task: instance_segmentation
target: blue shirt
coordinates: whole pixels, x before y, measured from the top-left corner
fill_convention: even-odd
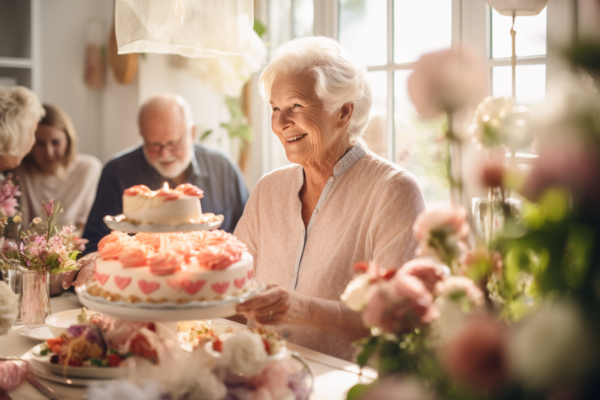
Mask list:
[[[133,149],[129,149],[114,156],[103,169],[98,186],[95,200],[82,237],[89,240],[84,254],[96,251],[98,242],[111,231],[103,221],[104,216],[122,214],[122,198],[124,190],[132,186],[142,184],[148,186],[152,190],[156,190],[162,187],[166,180],[171,187],[176,187],[175,182],[171,179],[163,177],[149,164],[144,155],[142,145]],[[219,152],[207,148],[196,143],[191,163],[187,170],[186,182],[197,186],[204,191],[204,198],[200,199],[203,213],[223,214],[225,218],[221,229],[231,233],[242,215],[244,207],[248,199],[249,194],[240,171],[229,159]]]

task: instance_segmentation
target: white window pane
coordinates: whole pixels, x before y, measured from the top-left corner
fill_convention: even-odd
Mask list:
[[[394,63],[404,63],[416,61],[422,54],[450,47],[452,30],[452,0],[394,0]]]
[[[367,144],[369,149],[384,158],[388,157],[387,153],[388,145],[387,118],[387,90],[388,86],[387,79],[387,72],[383,71],[376,71],[367,73],[368,80],[372,88],[373,94],[373,105],[370,112],[370,121],[363,137]]]
[[[515,22],[516,40],[516,53],[517,57],[538,56],[546,54],[546,26],[547,28],[546,8],[541,13],[536,16],[523,16],[517,17]],[[492,58],[507,58],[512,56],[512,38],[510,32],[512,24],[512,17],[501,15],[492,9],[491,34],[491,40]]]
[[[394,80],[394,119],[395,141],[395,162],[407,169],[416,176],[423,191],[427,206],[438,203],[448,203],[451,199],[446,174],[445,145],[439,140],[442,136],[442,127],[445,120],[441,119],[431,122],[425,122],[419,117],[409,97],[407,89],[407,80],[412,71],[406,70],[395,71]]]
[[[521,65],[516,67],[516,103],[526,105],[533,105],[544,101],[545,97],[546,69],[546,65]],[[492,93],[494,97],[503,96],[510,97],[512,94],[512,70],[510,66],[492,67]]]
[[[387,0],[339,0],[339,37],[340,43],[346,47],[357,56],[360,61],[367,65],[381,65],[386,64],[387,60]]]
[[[292,24],[292,4],[291,0],[269,0],[269,6],[268,11],[269,13],[267,35],[268,35],[268,41],[272,43],[269,49],[272,55],[280,45],[292,39],[292,33],[290,28]]]
[[[293,0],[293,34],[294,38],[313,36],[314,10],[314,0]]]

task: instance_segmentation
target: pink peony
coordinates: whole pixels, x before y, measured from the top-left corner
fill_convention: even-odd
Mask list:
[[[408,82],[408,91],[411,99],[418,113],[425,118],[436,118],[445,112],[474,107],[487,95],[487,79],[488,73],[483,60],[477,52],[463,45],[448,50],[425,54],[416,63],[414,72],[410,76]]]
[[[364,323],[369,326],[377,327],[387,333],[400,333],[409,332],[416,328],[431,323],[437,316],[437,312],[434,306],[432,294],[427,289],[422,281],[411,275],[398,271],[392,280],[380,282],[370,287],[367,293],[368,302],[362,314]]]
[[[418,258],[405,263],[400,269],[400,271],[406,274],[414,276],[421,280],[429,292],[433,293],[437,283],[443,281],[445,274],[444,269],[444,265],[428,258]]]
[[[294,374],[297,370],[292,360],[288,359],[285,360],[273,361],[264,368],[261,374],[250,379],[249,386],[255,388],[255,392],[250,400],[276,400],[284,398],[290,391],[288,387],[289,380],[288,379],[289,375]]]
[[[533,168],[527,177],[522,191],[524,195],[532,200],[538,200],[545,190],[553,186],[563,186],[569,188],[575,197],[595,207],[600,201],[600,187],[598,183],[600,176],[600,155],[598,149],[587,147],[582,144],[565,140],[556,140],[541,147],[539,151],[539,157],[536,161]]]
[[[450,377],[472,388],[480,390],[493,390],[499,388],[508,381],[507,338],[507,333],[504,325],[496,322],[488,317],[478,317],[468,320],[452,339],[440,349],[440,358],[443,366]]]
[[[467,222],[467,212],[463,207],[454,205],[447,205],[435,208],[429,211],[422,212],[418,217],[413,228],[415,237],[420,241],[427,240],[432,230],[447,227],[452,229],[460,240],[467,239],[469,232],[469,226]]]

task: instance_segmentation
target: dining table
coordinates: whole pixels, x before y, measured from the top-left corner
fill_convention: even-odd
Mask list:
[[[288,349],[303,358],[310,367],[314,375],[314,381],[313,390],[310,396],[310,400],[337,400],[346,399],[348,390],[356,384],[369,384],[377,378],[377,373],[371,368],[360,368],[357,364],[289,343],[287,343]],[[6,336],[0,336],[0,356],[16,356],[27,360],[29,351],[39,343],[21,335],[18,327],[12,327]],[[87,399],[87,387],[76,386],[48,381],[41,376],[36,376],[37,381],[52,390],[59,399]],[[59,296],[51,298],[51,311],[55,313],[83,307],[75,293],[66,292]],[[18,388],[7,393],[13,400],[27,399],[35,400],[48,398],[28,382],[24,381]],[[225,319],[213,319],[214,322],[236,329],[243,328],[242,324]]]

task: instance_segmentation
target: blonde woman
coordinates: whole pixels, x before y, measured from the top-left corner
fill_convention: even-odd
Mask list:
[[[82,233],[95,197],[96,189],[101,171],[101,162],[91,155],[81,155],[76,153],[76,135],[71,120],[65,112],[56,106],[44,104],[45,116],[39,123],[35,132],[35,143],[31,151],[24,159],[21,165],[16,171],[22,193],[21,204],[23,215],[23,222],[26,227],[36,217],[43,217],[40,208],[42,201],[53,199],[60,202],[65,211],[59,215],[57,223],[59,228],[65,225],[73,224],[78,232]]]
[[[31,149],[35,141],[34,133],[38,122],[44,114],[44,110],[41,105],[34,92],[22,86],[6,87],[0,86],[0,172],[15,168],[20,164],[23,158]]]

